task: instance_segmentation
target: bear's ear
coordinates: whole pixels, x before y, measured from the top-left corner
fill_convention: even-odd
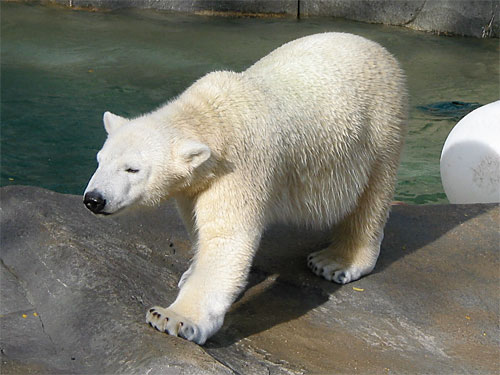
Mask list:
[[[210,148],[206,145],[202,143],[192,140],[185,140],[180,146],[178,152],[183,161],[189,165],[194,169],[201,165],[203,163],[210,158],[211,154]]]
[[[105,112],[103,116],[103,121],[105,129],[108,135],[112,133],[119,127],[129,120],[127,120],[127,119],[111,113],[109,112]]]

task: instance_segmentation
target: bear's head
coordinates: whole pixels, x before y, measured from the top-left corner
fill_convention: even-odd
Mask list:
[[[207,166],[211,157],[211,151],[208,146],[194,139],[185,136],[167,125],[155,121],[154,117],[145,116],[130,120],[107,112],[103,116],[104,126],[108,135],[104,145],[97,155],[98,167],[85,189],[84,198],[84,205],[95,214],[107,215],[116,213],[126,208],[137,204],[150,205],[157,204],[162,200],[191,186],[208,170]]]

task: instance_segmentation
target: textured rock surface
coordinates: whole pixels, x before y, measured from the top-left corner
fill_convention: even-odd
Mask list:
[[[361,0],[354,1],[348,0],[302,0],[301,4],[302,14],[312,16],[331,16],[366,22],[404,26],[419,30],[479,37],[488,36],[499,36],[499,15],[500,9],[498,1],[480,0],[471,1],[459,0]]]
[[[37,188],[12,186],[1,189],[1,267],[0,344],[2,373],[38,373],[227,374],[268,374],[339,373],[357,374],[418,373],[475,374],[497,373],[499,369],[499,307],[500,298],[499,267],[499,207],[494,205],[440,206],[395,206],[387,227],[381,255],[374,273],[354,283],[343,286],[331,284],[313,275],[306,267],[305,258],[308,252],[320,249],[326,238],[324,234],[278,226],[270,229],[265,236],[251,272],[249,287],[227,315],[223,328],[203,347],[155,331],[144,323],[145,310],[153,304],[167,304],[175,298],[177,280],[187,267],[190,254],[185,232],[172,205],[166,205],[160,210],[130,212],[119,217],[99,219],[87,212],[78,196],[64,195]]]
[[[194,0],[190,1],[170,0],[47,0],[69,6],[82,8],[89,7],[113,9],[126,7],[149,8],[193,13],[216,14],[224,13],[231,14],[283,15],[293,17],[322,16],[330,16],[365,22],[404,26],[419,30],[479,37],[500,37],[500,7],[497,0],[358,0],[224,0]]]
[[[297,0],[274,0],[270,1],[266,0],[192,0],[188,1],[174,0],[55,0],[56,2],[75,7],[91,7],[112,9],[129,7],[142,8],[148,8],[191,13],[202,12],[212,12],[217,13],[221,12],[264,15],[266,14],[297,16]]]

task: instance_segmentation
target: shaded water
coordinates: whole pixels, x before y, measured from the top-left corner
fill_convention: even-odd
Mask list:
[[[96,165],[95,156],[105,139],[101,116],[106,109],[124,116],[133,116],[152,110],[180,93],[195,80],[209,71],[227,69],[241,71],[281,44],[299,37],[324,31],[339,31],[355,33],[379,42],[399,59],[407,73],[411,100],[411,109],[408,138],[399,175],[395,199],[418,204],[447,202],[439,178],[439,160],[441,148],[448,133],[461,115],[452,109],[450,113],[441,111],[439,101],[449,111],[451,101],[486,104],[499,98],[499,41],[454,37],[441,37],[400,28],[351,22],[331,18],[293,19],[260,19],[209,17],[140,10],[105,12],[91,12],[21,4],[1,3],[1,174],[0,185],[23,184],[40,186],[65,193],[81,194]]]

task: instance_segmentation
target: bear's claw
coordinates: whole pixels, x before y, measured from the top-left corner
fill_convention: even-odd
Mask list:
[[[358,279],[364,274],[361,269],[355,265],[349,265],[347,266],[342,264],[333,258],[328,248],[323,250],[310,254],[307,259],[308,260],[307,265],[315,274],[324,278],[329,281],[332,281],[339,284],[345,284]]]

